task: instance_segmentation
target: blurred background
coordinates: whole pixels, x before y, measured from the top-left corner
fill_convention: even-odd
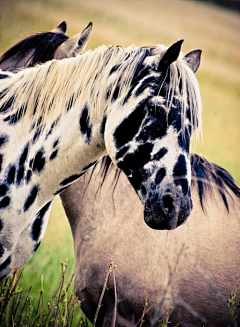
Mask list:
[[[239,1],[223,0],[202,1],[162,0],[91,0],[87,1],[77,0],[0,0],[0,55],[11,46],[32,33],[50,31],[58,25],[64,19],[67,23],[67,35],[71,36],[79,32],[92,20],[94,29],[87,49],[92,49],[103,44],[107,44],[127,46],[134,43],[139,46],[154,45],[160,43],[168,46],[179,39],[184,39],[182,50],[184,54],[195,49],[202,49],[202,61],[197,76],[200,86],[203,104],[203,133],[204,141],[194,150],[228,170],[240,185],[240,37],[240,11]],[[59,199],[55,199],[48,228],[44,239],[36,254],[25,266],[22,282],[23,289],[28,289],[29,283],[35,287],[40,285],[41,274],[44,273],[44,282],[46,294],[56,287],[61,277],[61,271],[60,262],[70,258],[69,275],[73,271],[74,263],[73,247],[70,229]]]

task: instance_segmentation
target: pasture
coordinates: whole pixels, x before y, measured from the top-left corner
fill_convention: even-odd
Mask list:
[[[12,0],[1,2],[0,21],[0,54],[12,45],[26,36],[37,32],[51,30],[64,19],[68,24],[67,34],[72,35],[79,32],[89,21],[93,21],[93,32],[87,49],[91,49],[103,43],[107,44],[127,46],[131,44],[142,46],[160,43],[169,45],[181,38],[185,39],[183,46],[184,53],[196,48],[203,50],[201,67],[197,73],[203,102],[203,142],[197,145],[196,151],[225,168],[233,175],[239,185],[240,181],[240,171],[239,167],[240,153],[239,147],[240,137],[240,112],[239,108],[240,96],[240,38],[239,33],[240,25],[239,14],[204,3],[193,1],[182,1],[152,0],[148,2],[141,0],[129,1],[125,0],[109,1],[80,1],[70,0],[66,2],[62,0],[41,1]],[[44,273],[44,281],[45,299],[55,290],[61,278],[60,262],[64,261],[66,257],[70,260],[69,271],[69,276],[73,269],[73,248],[69,225],[66,219],[59,199],[55,199],[49,225],[43,242],[35,255],[25,266],[22,281],[22,286],[26,293],[30,284],[38,290],[41,282],[41,274]]]

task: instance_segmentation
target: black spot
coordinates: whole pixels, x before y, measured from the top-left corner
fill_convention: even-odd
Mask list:
[[[26,174],[26,183],[28,184],[32,176],[32,171],[29,169]]]
[[[74,101],[74,93],[70,98],[70,99],[67,104],[66,109],[68,111],[72,108]]]
[[[56,119],[52,124],[49,130],[46,135],[46,139],[51,135],[55,127],[56,127],[59,120],[60,119]]]
[[[4,220],[0,219],[0,233],[1,231],[2,230],[4,226],[3,221]]]
[[[0,109],[0,112],[5,112],[12,107],[14,100],[14,96],[13,96],[5,102]]]
[[[37,122],[37,126],[39,126],[40,125],[42,121],[42,117],[39,117],[38,121]]]
[[[2,244],[0,242],[0,259],[2,257],[5,251],[4,252],[4,248]]]
[[[9,256],[0,266],[0,271],[4,270],[6,267],[10,265],[11,261],[11,256]]]
[[[35,220],[32,225],[31,234],[32,238],[34,241],[38,241],[39,237],[41,233],[42,228],[43,220],[45,214],[49,208],[51,204],[52,201],[50,201],[38,211],[37,216]]]
[[[24,115],[25,115],[26,111],[26,106],[22,106],[21,108],[16,111],[16,113],[5,118],[4,121],[9,121],[9,124],[13,125],[19,122]]]
[[[7,179],[7,183],[10,184],[14,183],[15,176],[16,172],[16,167],[14,166],[10,166]]]
[[[149,176],[149,172],[147,170],[143,169],[144,165],[150,161],[152,148],[153,148],[153,144],[147,143],[146,144],[140,145],[137,150],[133,153],[127,154],[124,158],[124,160],[119,162],[118,165],[119,168],[124,171],[126,175],[127,175],[129,180],[135,189],[139,189],[143,181],[147,180]]]
[[[0,184],[0,196],[4,196],[7,192],[8,190],[8,186],[7,188],[6,184]]]
[[[172,108],[169,113],[168,116],[168,125],[173,126],[176,131],[179,132],[181,129],[181,124],[182,126],[181,119],[181,115],[180,111],[176,108]]]
[[[188,153],[189,153],[189,151],[190,137],[188,133],[185,134],[185,136],[181,133],[179,133],[178,138],[178,143],[181,148]]]
[[[17,185],[20,185],[21,181],[23,180],[24,174],[25,169],[24,166],[20,166],[17,173],[17,179],[16,181]]]
[[[131,141],[138,131],[143,120],[145,116],[145,113],[144,106],[139,106],[126,118],[122,121],[122,122],[116,129],[114,133],[115,143],[117,147],[118,148],[119,148],[124,145],[128,142]]]
[[[41,134],[42,128],[40,127],[39,126],[34,134],[33,139],[32,138],[33,143],[37,143],[36,142],[39,138]]]
[[[23,151],[22,155],[20,157],[19,161],[19,165],[23,165],[25,163],[28,153],[29,145],[27,145]]]
[[[38,151],[34,159],[32,169],[34,170],[32,171],[36,171],[38,172],[42,171],[45,165],[44,150],[42,149]]]
[[[34,247],[34,252],[36,252],[39,247],[41,243],[40,241],[39,243],[37,243]]]
[[[181,185],[182,189],[184,195],[187,195],[188,189],[188,182],[186,178],[187,172],[187,167],[185,157],[184,155],[180,155],[176,164],[173,171],[174,181],[175,185]]]
[[[100,127],[100,133],[103,135],[105,131],[105,127],[107,118],[108,117],[104,116]]]
[[[119,95],[120,87],[119,83],[115,88],[112,96],[111,101],[112,102],[116,101]]]
[[[75,174],[66,178],[60,182],[60,185],[64,186],[70,183],[71,183],[83,175],[85,173],[81,173],[79,174]]]
[[[96,164],[97,161],[95,161],[86,166],[81,170],[85,171],[89,169],[89,168]]]
[[[0,147],[4,145],[8,140],[8,137],[6,136],[0,136]]]
[[[53,148],[54,148],[58,145],[59,141],[59,139],[57,139],[53,144]]]
[[[30,193],[28,197],[25,202],[24,207],[24,212],[26,212],[34,202],[35,201],[39,191],[39,187],[38,186],[34,186],[30,192]]]
[[[51,161],[52,159],[53,161],[54,157],[55,159],[58,153],[58,149],[54,150],[56,151],[53,151],[49,158]]]
[[[55,196],[63,192],[67,187],[64,187],[60,189],[54,193],[54,197]]]
[[[155,182],[158,186],[162,181],[165,176],[166,176],[166,172],[165,168],[160,168],[162,169],[159,169],[156,175]]]
[[[110,71],[109,76],[118,70],[121,65],[122,64],[117,64],[114,66],[113,67]]]
[[[1,172],[3,160],[3,156],[4,155],[0,154],[0,172]]]
[[[153,156],[152,160],[156,160],[158,161],[169,151],[164,147],[162,148]]]
[[[86,142],[89,143],[91,139],[92,127],[92,126],[89,122],[89,117],[88,108],[85,104],[85,106],[81,114],[79,122],[80,126],[80,130],[82,134],[86,136]]]
[[[0,79],[4,79],[8,77],[9,77],[9,75],[1,73],[0,74]]]
[[[10,198],[7,196],[3,198],[0,202],[0,209],[3,209],[7,207],[10,203]]]
[[[187,168],[186,163],[185,156],[181,154],[178,158],[178,160],[175,166],[173,171],[173,175],[174,177],[179,176],[186,176],[187,172]]]

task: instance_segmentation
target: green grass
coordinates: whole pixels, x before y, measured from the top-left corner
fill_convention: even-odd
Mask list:
[[[75,0],[2,0],[0,10],[0,53],[4,52],[12,45],[26,36],[41,31],[51,30],[63,20],[67,20],[68,28],[68,35],[72,35],[82,30],[89,21],[93,21],[93,31],[88,48],[93,48],[103,43],[108,44],[127,46],[131,44],[136,44],[140,46],[162,43],[168,45],[181,38],[185,39],[183,46],[184,53],[200,47],[203,51],[202,62],[197,77],[199,81],[203,103],[203,128],[204,142],[198,145],[196,150],[229,171],[240,184],[240,171],[239,167],[240,157],[240,55],[240,23],[239,14],[203,3],[194,1],[168,0],[129,0],[101,1],[93,0],[89,1]],[[74,265],[74,259],[72,239],[69,225],[62,208],[59,199],[55,199],[48,228],[44,239],[36,254],[24,267],[24,271],[20,282],[20,286],[26,296],[30,285],[34,286],[31,293],[34,299],[38,299],[42,272],[44,281],[44,298],[50,300],[61,280],[61,274],[60,261],[70,260],[67,277],[70,278]]]

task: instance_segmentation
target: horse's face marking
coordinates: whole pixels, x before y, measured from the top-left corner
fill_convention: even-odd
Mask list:
[[[79,122],[81,134],[85,136],[85,139],[86,143],[90,143],[91,139],[92,129],[92,124],[90,124],[90,122],[89,111],[87,106],[86,104],[80,116]]]

